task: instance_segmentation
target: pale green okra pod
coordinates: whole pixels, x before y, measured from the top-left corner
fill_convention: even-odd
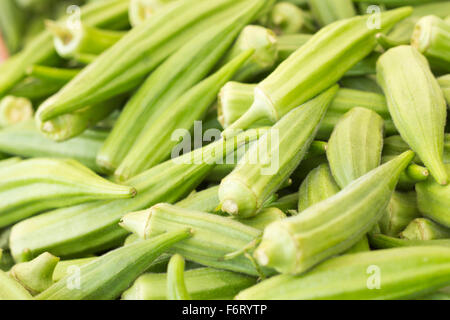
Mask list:
[[[410,222],[410,224],[400,234],[400,238],[411,240],[427,240],[446,239],[450,239],[450,229],[444,227],[428,219],[424,218],[417,218]]]
[[[191,300],[191,298],[185,284],[184,272],[185,262],[182,256],[178,254],[176,254],[171,257],[167,269],[167,294],[168,300]]]
[[[339,20],[350,18],[356,16],[356,11],[353,5],[352,0],[308,0],[308,3],[311,8],[312,13],[322,27]]]

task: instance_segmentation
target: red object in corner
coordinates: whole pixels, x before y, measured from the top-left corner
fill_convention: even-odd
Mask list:
[[[8,57],[8,52],[5,45],[3,40],[0,34],[0,63],[7,59]]]

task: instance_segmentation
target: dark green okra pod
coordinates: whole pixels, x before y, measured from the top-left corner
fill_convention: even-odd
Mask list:
[[[443,164],[444,132],[447,110],[443,94],[436,79],[430,70],[425,57],[412,47],[408,46],[400,46],[389,50],[381,56],[377,64],[378,80],[386,95],[390,112],[396,127],[402,137],[421,159],[439,184],[446,185],[448,181],[448,176]]]
[[[290,112],[253,146],[247,152],[234,171],[221,182],[219,193],[222,211],[243,218],[255,216],[269,197],[274,194],[282,184],[289,177],[305,156],[330,103],[339,88],[334,86],[315,98]]]
[[[150,264],[162,253],[178,242],[187,239],[192,235],[190,230],[185,229],[167,233],[151,239],[134,243],[109,252],[87,264],[80,267],[78,273],[80,279],[73,279],[71,275],[66,276],[37,296],[36,299],[41,300],[99,300],[116,299],[124,290],[128,288],[139,275],[143,273]]]
[[[335,195],[305,210],[302,214],[271,224],[265,229],[262,241],[254,254],[258,262],[264,266],[272,267],[283,273],[297,274],[307,270],[316,264],[333,255],[343,252],[360,240],[363,235],[371,230],[381,217],[391,197],[400,174],[406,167],[415,155],[411,152],[406,152],[390,162],[371,171],[353,182]]]
[[[417,218],[410,222],[408,226],[400,234],[400,238],[410,240],[427,240],[446,239],[450,238],[450,229],[444,227],[428,219],[424,218]]]
[[[167,269],[167,296],[168,300],[191,300],[191,298],[186,287],[185,279],[184,275],[185,263],[183,257],[178,254],[176,254],[171,257]]]

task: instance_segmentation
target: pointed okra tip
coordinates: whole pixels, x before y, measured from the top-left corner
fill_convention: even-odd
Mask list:
[[[135,234],[144,240],[146,237],[146,233],[147,227],[151,218],[152,212],[152,208],[146,210],[135,212],[129,213],[122,217],[119,223],[119,226],[132,233]]]
[[[247,186],[237,178],[231,178],[223,180],[219,188],[219,197],[221,209],[222,211],[234,216],[238,216],[242,218],[251,217],[255,215],[257,210],[257,200],[256,196],[250,187]]]

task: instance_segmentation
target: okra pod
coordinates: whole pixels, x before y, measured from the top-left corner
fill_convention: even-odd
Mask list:
[[[444,227],[428,219],[424,218],[417,218],[410,222],[406,228],[399,234],[400,238],[410,240],[427,240],[446,239],[450,238],[450,229]]]
[[[206,212],[213,212],[217,208],[220,203],[218,193],[219,186],[215,186],[193,194],[178,202],[176,205],[182,208],[188,208],[194,210]]]
[[[82,108],[87,105],[105,100],[122,93],[129,91],[141,83],[147,75],[176,50],[189,41],[200,31],[217,21],[241,14],[246,17],[242,23],[250,22],[267,5],[270,0],[246,0],[237,2],[230,0],[220,0],[212,2],[208,0],[187,0],[177,2],[158,13],[151,19],[135,27],[113,46],[104,52],[70,82],[56,94],[48,99],[40,106],[41,111],[40,116],[42,121]],[[157,34],[157,37],[149,37],[148,34]],[[130,47],[135,49],[130,51]]]
[[[426,57],[430,63],[431,67],[440,71],[446,72],[450,72],[450,57],[448,53],[450,50],[450,24],[435,16],[426,16],[420,19],[417,23],[414,30],[411,41],[411,45],[414,47]]]
[[[284,212],[285,213],[289,212],[289,211],[297,209],[297,207],[299,200],[299,194],[297,193],[293,193],[280,198],[268,204],[270,207],[277,208]],[[258,217],[257,215],[256,218]]]
[[[312,15],[308,12],[289,2],[281,1],[283,2],[277,2],[272,9],[269,16],[269,26],[273,29],[279,34],[284,34],[307,33],[314,32],[317,28],[314,22]]]
[[[395,159],[371,171],[353,182],[335,195],[307,209],[300,214],[272,224],[265,229],[261,244],[260,244],[253,255],[262,266],[274,267],[277,271],[284,273],[298,274],[307,270],[316,264],[333,255],[338,254],[348,249],[360,240],[362,236],[371,230],[381,217],[389,202],[400,174],[406,167],[415,155],[411,152],[406,152]]]
[[[450,239],[428,240],[411,240],[401,239],[381,234],[369,234],[369,241],[372,247],[379,249],[385,249],[401,247],[419,247],[426,246],[424,247],[433,246],[439,246],[446,247],[450,248]]]
[[[286,218],[286,214],[278,208],[274,207],[269,207],[262,209],[260,213],[256,216],[248,219],[236,219],[240,222],[246,225],[259,230],[263,231],[265,228],[267,226],[273,222],[281,220]],[[270,204],[267,205],[270,206]]]
[[[432,179],[428,179],[427,181],[421,182],[416,184],[418,207],[424,216],[431,219],[448,228],[450,228],[450,185],[442,186]],[[450,176],[450,164],[443,165]]]
[[[98,258],[99,257],[86,257],[88,258],[83,258],[61,261],[59,261],[56,265],[53,272],[52,277],[52,282],[57,282],[63,278],[67,275],[73,272],[73,270],[91,262]]]
[[[279,275],[271,278],[243,291],[235,299],[246,300],[273,299],[343,299],[395,299],[420,297],[420,296],[446,286],[450,280],[450,248],[428,246],[415,248],[401,248],[366,252],[342,256],[330,259],[304,275]]]
[[[353,17],[357,14],[352,2],[352,0],[308,0],[308,3],[311,9],[313,15],[321,26],[325,26],[330,24],[336,21]]]
[[[258,276],[260,272],[255,266],[252,261],[243,255],[237,256],[227,260],[225,256],[244,249],[261,234],[260,230],[245,225],[230,218],[179,207],[167,204],[158,204],[147,210],[131,213],[124,216],[121,221],[121,226],[145,239],[149,239],[160,234],[186,228],[193,228],[193,237],[177,244],[172,248],[171,252],[177,253],[189,260],[206,266]],[[265,273],[271,272],[266,269]]]
[[[43,100],[55,93],[62,88],[62,84],[54,83],[31,77],[27,77],[20,82],[12,88],[8,93],[13,96],[26,98],[30,100],[34,103],[38,104]]]
[[[242,290],[248,288],[256,283],[256,278],[241,274],[228,271],[209,268],[200,268],[192,270],[185,271],[185,276],[186,286],[193,300],[216,300],[231,299]],[[122,294],[122,300],[163,300],[167,299],[166,290],[167,274],[163,273],[148,273],[139,277],[129,289]]]
[[[376,80],[371,77],[367,76],[353,76],[351,77],[345,77],[339,82],[342,87],[345,88],[352,89],[380,94],[382,95],[383,93],[382,89],[379,86],[376,81]]]
[[[376,45],[374,35],[379,30],[367,28],[367,16],[361,16],[339,21],[325,27],[318,32],[305,44],[280,65],[276,70],[257,86],[254,95],[254,101],[251,107],[243,116],[224,131],[224,137],[231,136],[236,129],[243,129],[247,128],[258,119],[267,118],[273,122],[277,122],[282,117],[291,110],[315,96],[338,81],[347,71],[371,52]],[[381,28],[386,29],[411,14],[412,9],[407,7],[380,13]],[[332,74],[328,71],[333,68]]]
[[[0,300],[32,300],[32,297],[28,291],[23,287],[15,280],[9,276],[6,272],[0,270]],[[0,251],[0,258],[1,256],[1,249]]]
[[[33,65],[27,70],[27,74],[30,76],[44,81],[61,85],[61,87],[67,83],[77,75],[81,70],[75,68],[71,69],[51,67],[39,65]]]
[[[22,159],[18,157],[10,157],[12,158],[3,159],[5,160],[0,160],[0,169],[5,167],[13,165],[22,161]]]
[[[370,247],[368,237],[365,235],[364,234],[363,238],[354,245],[351,248],[344,252],[344,254],[352,254],[357,253],[370,251]]]
[[[166,293],[168,300],[192,300],[186,287],[184,272],[185,263],[183,257],[178,254],[174,254],[171,258],[168,265],[167,272],[167,293]]]
[[[255,145],[250,148],[232,173],[225,178],[220,184],[219,193],[222,211],[243,218],[255,216],[269,197],[274,194],[300,163],[308,150],[329,105],[338,90],[338,86],[333,86],[312,100],[291,111],[276,124]]]
[[[129,180],[126,184],[135,187],[138,192],[136,198],[107,201],[95,201],[53,211],[25,220],[15,225],[11,233],[10,242],[11,251],[17,262],[27,260],[47,251],[61,258],[71,257],[80,257],[112,248],[122,244],[128,233],[117,225],[121,217],[128,212],[142,210],[160,202],[175,202],[181,199],[195,189],[212,168],[216,162],[222,161],[223,157],[232,152],[241,145],[257,139],[267,131],[264,130],[250,130],[242,134],[233,141],[217,141],[207,146],[161,164]]]
[[[386,94],[389,110],[395,125],[402,137],[421,159],[439,184],[446,185],[449,181],[443,162],[444,129],[447,110],[443,94],[436,80],[430,70],[426,58],[411,46],[400,46],[389,50],[381,56],[377,63],[378,81]]]
[[[133,27],[137,26],[141,24],[153,16],[156,12],[160,10],[170,3],[176,0],[131,0],[129,7],[129,17],[130,23]]]
[[[446,75],[445,75],[438,78],[438,82],[440,85],[443,92],[448,106],[450,107],[450,74]]]
[[[38,295],[35,299],[42,300],[99,300],[116,299],[126,289],[132,284],[139,275],[143,273],[150,264],[162,253],[178,242],[187,239],[192,235],[190,230],[185,229],[170,232],[148,240],[134,243],[109,252],[87,264],[80,267],[79,272],[79,287],[74,290],[70,285],[71,280],[70,275],[66,276]]]
[[[13,165],[0,169],[0,191],[5,200],[0,205],[0,227],[6,226],[46,210],[69,206],[95,200],[123,199],[135,196],[136,191],[133,187],[114,184],[96,174],[78,162],[70,159],[33,158],[35,159],[25,160]]]
[[[37,257],[31,261],[17,264],[10,270],[10,275],[15,279],[33,295],[35,295],[49,288],[53,283],[52,275],[56,266],[60,259],[46,252]]]
[[[33,117],[33,113],[34,113],[31,101],[25,98],[10,96],[6,96],[0,100],[0,128],[5,127],[21,122],[25,121]]]
[[[288,34],[277,37],[277,43],[279,59],[279,63],[285,60],[293,53],[302,46],[308,42],[312,36],[311,34],[299,33],[297,34]]]
[[[144,130],[136,140],[131,148],[115,172],[115,175],[118,180],[124,181],[160,163],[168,158],[173,150],[179,142],[179,140],[172,139],[177,130],[187,131],[194,128],[195,121],[203,119],[210,106],[216,99],[217,94],[222,86],[229,80],[250,57],[254,52],[254,50],[249,50],[236,57],[215,73],[188,90],[157,116],[152,117],[152,121],[151,126]],[[183,137],[186,133],[187,132],[183,132]]]

